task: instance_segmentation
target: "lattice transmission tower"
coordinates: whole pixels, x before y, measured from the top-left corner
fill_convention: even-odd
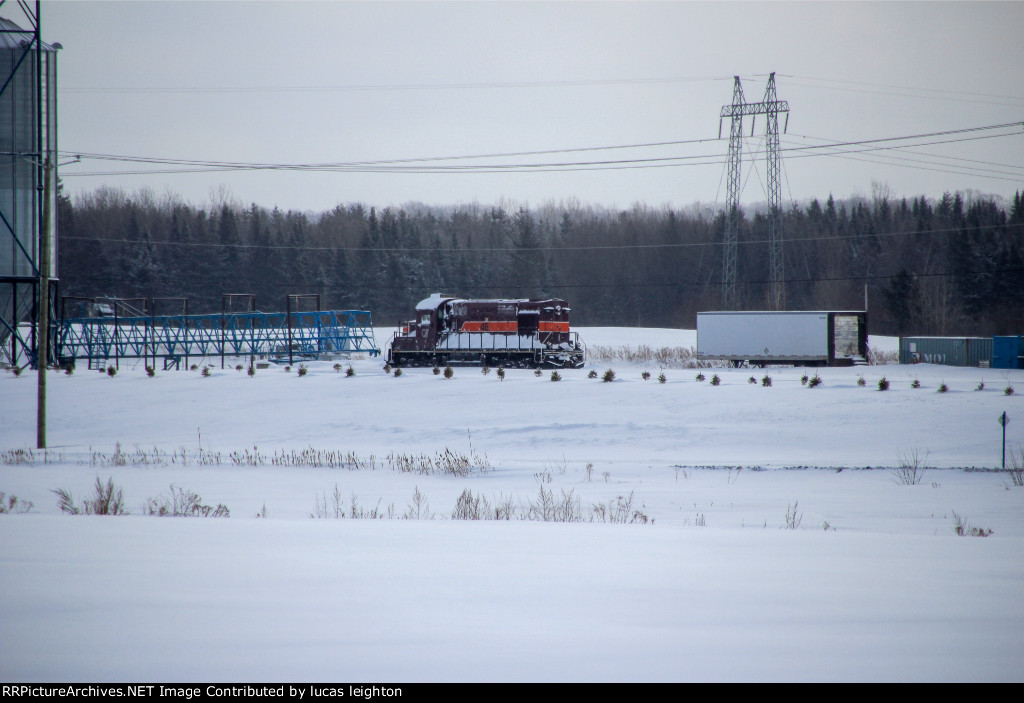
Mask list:
[[[770,275],[770,300],[772,308],[778,310],[784,309],[786,304],[781,224],[781,175],[778,116],[780,112],[786,113],[786,126],[788,126],[789,102],[777,99],[774,72],[770,74],[763,101],[756,103],[746,103],[739,76],[735,76],[732,104],[721,107],[719,138],[723,119],[731,117],[730,138],[728,151],[727,206],[723,247],[723,285],[722,306],[724,310],[736,309],[736,294],[737,252],[743,128],[743,116],[763,114],[767,116],[766,139]],[[754,132],[754,119],[751,123],[751,137]]]

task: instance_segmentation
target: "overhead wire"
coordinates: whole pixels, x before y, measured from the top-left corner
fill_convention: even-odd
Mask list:
[[[207,248],[273,250],[368,252],[394,253],[399,252],[435,252],[437,247],[395,247],[325,246],[254,244],[211,242],[189,242],[166,240],[147,240],[109,237],[62,235],[61,239],[68,241],[92,241],[119,244],[160,245]],[[521,252],[632,250],[683,249],[699,247],[722,246],[723,242],[719,241],[646,244],[582,245],[550,245],[531,247],[512,246],[496,247],[475,247],[470,250],[454,250],[459,253],[472,254],[490,252]],[[843,241],[868,237],[890,237],[947,234],[962,232],[963,228],[952,228],[904,231],[878,232],[869,234],[830,235],[807,237],[787,237],[782,239],[782,243],[792,243],[826,241]],[[1024,223],[1000,223],[986,225],[972,226],[972,229],[990,230],[999,228],[1024,230]],[[768,244],[772,240],[766,239],[739,240],[740,245]]]
[[[86,159],[154,165],[175,165],[183,168],[80,172],[61,175],[65,177],[108,175],[138,175],[168,173],[189,173],[246,170],[274,170],[361,173],[407,173],[428,174],[457,173],[486,173],[590,171],[708,165],[719,165],[726,157],[721,154],[703,154],[581,161],[551,161],[543,162],[436,165],[442,161],[461,161],[489,157],[484,155],[414,158],[375,162],[291,163],[229,162],[163,158],[66,151],[61,156],[80,156]],[[847,141],[816,145],[790,146],[780,149],[789,159],[888,151],[1021,135],[1021,123],[1015,122],[911,135]],[[537,155],[613,149],[646,148],[654,146],[702,143],[718,140],[696,139],[642,144],[526,152],[508,152],[509,155]],[[946,139],[934,138],[1015,127],[1019,131]],[[908,144],[894,143],[909,140],[931,140]],[[1005,180],[999,175],[980,176]]]
[[[212,86],[208,87],[194,86],[99,87],[63,88],[61,92],[74,93],[114,93],[191,93],[206,94],[229,93],[282,93],[396,91],[544,88],[553,87],[581,87],[615,85],[631,85],[723,81],[732,81],[734,76],[705,76],[701,77],[626,78],[532,81],[441,83],[349,84],[312,86]]]
[[[702,288],[706,285],[716,286],[723,285],[722,281],[713,280],[684,282],[676,281],[656,281],[647,280],[639,282],[623,281],[595,283],[544,283],[543,288],[551,290],[617,288]],[[788,278],[780,282],[788,284],[804,283],[859,281],[857,282],[887,280],[897,277],[901,273],[818,277]],[[1015,267],[981,271],[955,272],[942,271],[936,272],[910,273],[911,278],[949,278],[957,276],[967,277],[1000,274],[1024,273],[1024,268]],[[513,281],[495,281],[484,284],[459,284],[462,291],[502,289],[506,290],[536,286],[532,283]],[[326,290],[370,289],[375,290],[409,290],[406,284],[391,284],[378,281],[373,283],[348,282],[341,286],[328,286]],[[127,283],[135,283],[127,277],[83,276],[79,280]],[[266,285],[280,288],[295,287],[295,282],[270,282]],[[741,281],[741,285],[760,285],[772,283],[767,279]],[[225,285],[245,285],[244,281],[221,281]]]
[[[1024,95],[1002,95],[945,89],[929,88],[828,78],[824,78],[786,74],[777,74],[790,79],[786,85],[800,86],[860,93],[867,93],[919,99],[940,100],[959,102],[998,105],[1012,107],[1024,107]],[[831,83],[841,85],[816,85],[815,83]],[[865,86],[854,88],[842,86]],[[810,81],[815,82],[810,84],[800,81]]]

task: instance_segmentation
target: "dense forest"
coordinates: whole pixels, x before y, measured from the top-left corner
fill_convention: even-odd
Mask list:
[[[637,205],[627,210],[613,210],[571,202],[532,208],[504,205],[374,207],[350,203],[316,215],[222,202],[201,207],[143,190],[133,194],[106,188],[72,199],[61,195],[58,208],[59,268],[62,296],[153,298],[188,297],[190,312],[220,312],[224,293],[255,294],[258,310],[284,310],[287,294],[319,294],[322,308],[371,310],[377,325],[393,325],[411,316],[414,303],[436,291],[471,297],[563,297],[571,302],[575,324],[694,328],[696,311],[720,309],[724,213],[697,206],[683,210]],[[918,335],[1024,334],[1024,195],[1016,193],[1008,212],[991,197],[949,192],[939,200],[896,198],[883,191],[872,196],[789,205],[782,215],[788,309],[863,309],[867,293],[872,333]],[[737,297],[740,309],[768,309],[768,222],[763,208],[740,213]]]

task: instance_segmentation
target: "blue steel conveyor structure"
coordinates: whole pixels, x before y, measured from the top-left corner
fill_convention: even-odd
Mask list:
[[[86,359],[89,365],[117,363],[122,359],[152,359],[155,368],[157,359],[163,359],[163,368],[179,368],[182,361],[188,366],[189,358],[221,357],[222,366],[225,357],[257,357],[280,363],[320,358],[341,353],[362,352],[375,356],[379,355],[369,311],[231,312],[196,314],[84,317],[62,319],[57,328],[56,355],[61,364]]]

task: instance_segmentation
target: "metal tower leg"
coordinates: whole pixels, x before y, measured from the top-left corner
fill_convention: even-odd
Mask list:
[[[744,103],[744,97],[739,76],[735,76],[731,118],[730,137],[728,152],[727,197],[727,209],[723,247],[723,273],[722,310],[736,309],[737,249],[739,222],[739,204],[742,144],[742,107]]]
[[[763,102],[766,107],[767,124],[766,135],[767,171],[769,211],[768,217],[770,256],[770,292],[771,304],[774,310],[783,310],[786,306],[783,245],[782,241],[781,204],[781,195],[780,191],[781,171],[779,153],[778,103],[775,86],[775,72],[770,75]]]

